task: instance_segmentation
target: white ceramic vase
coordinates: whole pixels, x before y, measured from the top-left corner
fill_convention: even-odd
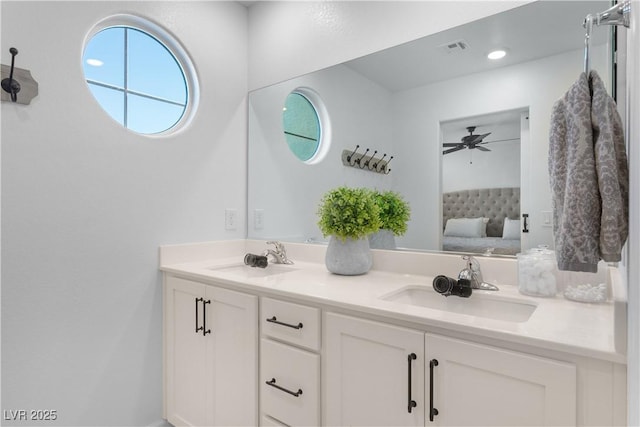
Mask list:
[[[381,229],[375,233],[369,234],[369,243],[371,249],[382,249],[391,250],[396,249],[396,244],[395,237],[394,233],[390,230],[386,229]]]
[[[325,263],[328,270],[334,274],[345,275],[360,275],[368,272],[372,266],[372,257],[368,239],[364,237],[360,239],[355,239],[347,238],[346,241],[331,235],[325,258]]]

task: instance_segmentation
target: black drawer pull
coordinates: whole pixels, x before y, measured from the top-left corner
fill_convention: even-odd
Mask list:
[[[273,378],[269,381],[264,382],[268,385],[285,392],[296,397],[298,397],[303,394],[303,391],[299,388],[297,392],[293,392],[287,389],[276,384],[276,380],[277,379]]]
[[[275,315],[270,318],[267,318],[266,321],[268,322],[277,324],[295,329],[300,329],[304,328],[302,323],[298,323],[298,325],[294,325],[278,321]]]
[[[203,332],[203,336],[205,336],[209,333],[211,333],[211,331],[210,329],[206,329],[206,304],[210,304],[212,300],[208,300],[204,301],[203,299],[203,326],[202,328]]]
[[[432,423],[434,421],[434,417],[438,415],[438,410],[434,406],[434,398],[433,400],[434,392],[433,390],[434,386],[434,367],[438,365],[438,359],[432,359],[429,364],[430,368],[430,408],[429,419]]]
[[[198,303],[201,301],[203,301],[203,298],[195,298],[195,327],[196,325],[195,332],[197,333],[201,330],[203,330],[203,327],[200,327],[198,326],[199,322],[198,307]]]
[[[412,409],[416,407],[417,403],[412,399],[412,361],[417,359],[416,353],[412,353],[408,355],[408,413],[412,413]]]

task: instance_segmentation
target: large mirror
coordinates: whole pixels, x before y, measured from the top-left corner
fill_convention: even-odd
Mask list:
[[[470,251],[464,246],[446,246],[447,198],[472,193],[476,203],[505,203],[504,212],[490,223],[500,244],[508,221],[509,235],[517,241],[511,250],[495,248],[494,254],[512,254],[540,244],[552,245],[551,200],[547,168],[549,120],[554,102],[562,96],[583,70],[584,29],[581,24],[586,15],[608,9],[607,1],[539,1],[367,56],[251,92],[249,98],[248,238],[318,243],[325,240],[318,229],[316,213],[321,196],[328,190],[342,185],[398,191],[412,207],[407,234],[396,238],[398,248],[438,251],[443,250]],[[326,115],[326,130],[331,136],[322,161],[312,164],[302,162],[290,152],[283,133],[283,109],[288,95],[302,87],[312,90]],[[593,30],[591,65],[607,83],[611,78],[608,27]],[[358,153],[386,155],[388,174],[343,165],[344,152],[351,153],[358,147]],[[487,54],[498,47],[507,52],[501,60],[488,60]],[[452,216],[483,217],[487,215],[471,211]],[[480,246],[482,253],[491,245]]]

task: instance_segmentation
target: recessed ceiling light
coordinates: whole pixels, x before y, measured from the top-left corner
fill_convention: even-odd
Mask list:
[[[96,59],[91,59],[91,58],[86,60],[87,64],[92,66],[99,67],[103,65],[104,64],[103,61]]]
[[[503,58],[506,54],[506,51],[504,50],[495,50],[491,52],[486,56],[490,59],[495,60]]]

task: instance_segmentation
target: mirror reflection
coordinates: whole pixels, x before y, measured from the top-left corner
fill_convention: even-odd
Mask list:
[[[578,77],[583,68],[584,16],[607,8],[607,1],[554,1],[533,3],[386,50],[254,91],[249,96],[248,238],[304,242],[325,241],[317,226],[317,206],[324,192],[343,185],[399,192],[410,205],[411,217],[406,234],[396,238],[397,247],[415,250],[445,250],[485,252],[490,247],[494,254],[514,253],[541,244],[552,245],[551,202],[547,168],[549,122],[552,106]],[[282,108],[289,94],[299,87],[312,88],[322,99],[325,110],[322,132],[329,131],[331,145],[322,161],[312,164],[301,163],[289,149],[282,130]],[[487,225],[496,242],[475,249],[447,244],[445,194],[484,190],[475,203],[504,203],[502,213],[494,213]],[[372,173],[342,164],[343,150],[353,151],[356,146],[391,157],[390,174]],[[607,29],[593,33],[591,55],[592,65],[607,83],[610,79]],[[488,53],[498,47],[507,53],[499,60],[488,59]],[[485,212],[464,212],[458,218],[485,218]],[[511,196],[496,196],[497,189],[511,189]],[[505,240],[519,240],[508,249],[502,248]],[[511,239],[502,239],[506,230]]]
[[[439,124],[443,142],[442,161],[443,223],[443,250],[489,254],[514,255],[521,251],[521,237],[523,233],[520,227],[521,141],[528,139],[528,110],[524,109],[462,119]]]

